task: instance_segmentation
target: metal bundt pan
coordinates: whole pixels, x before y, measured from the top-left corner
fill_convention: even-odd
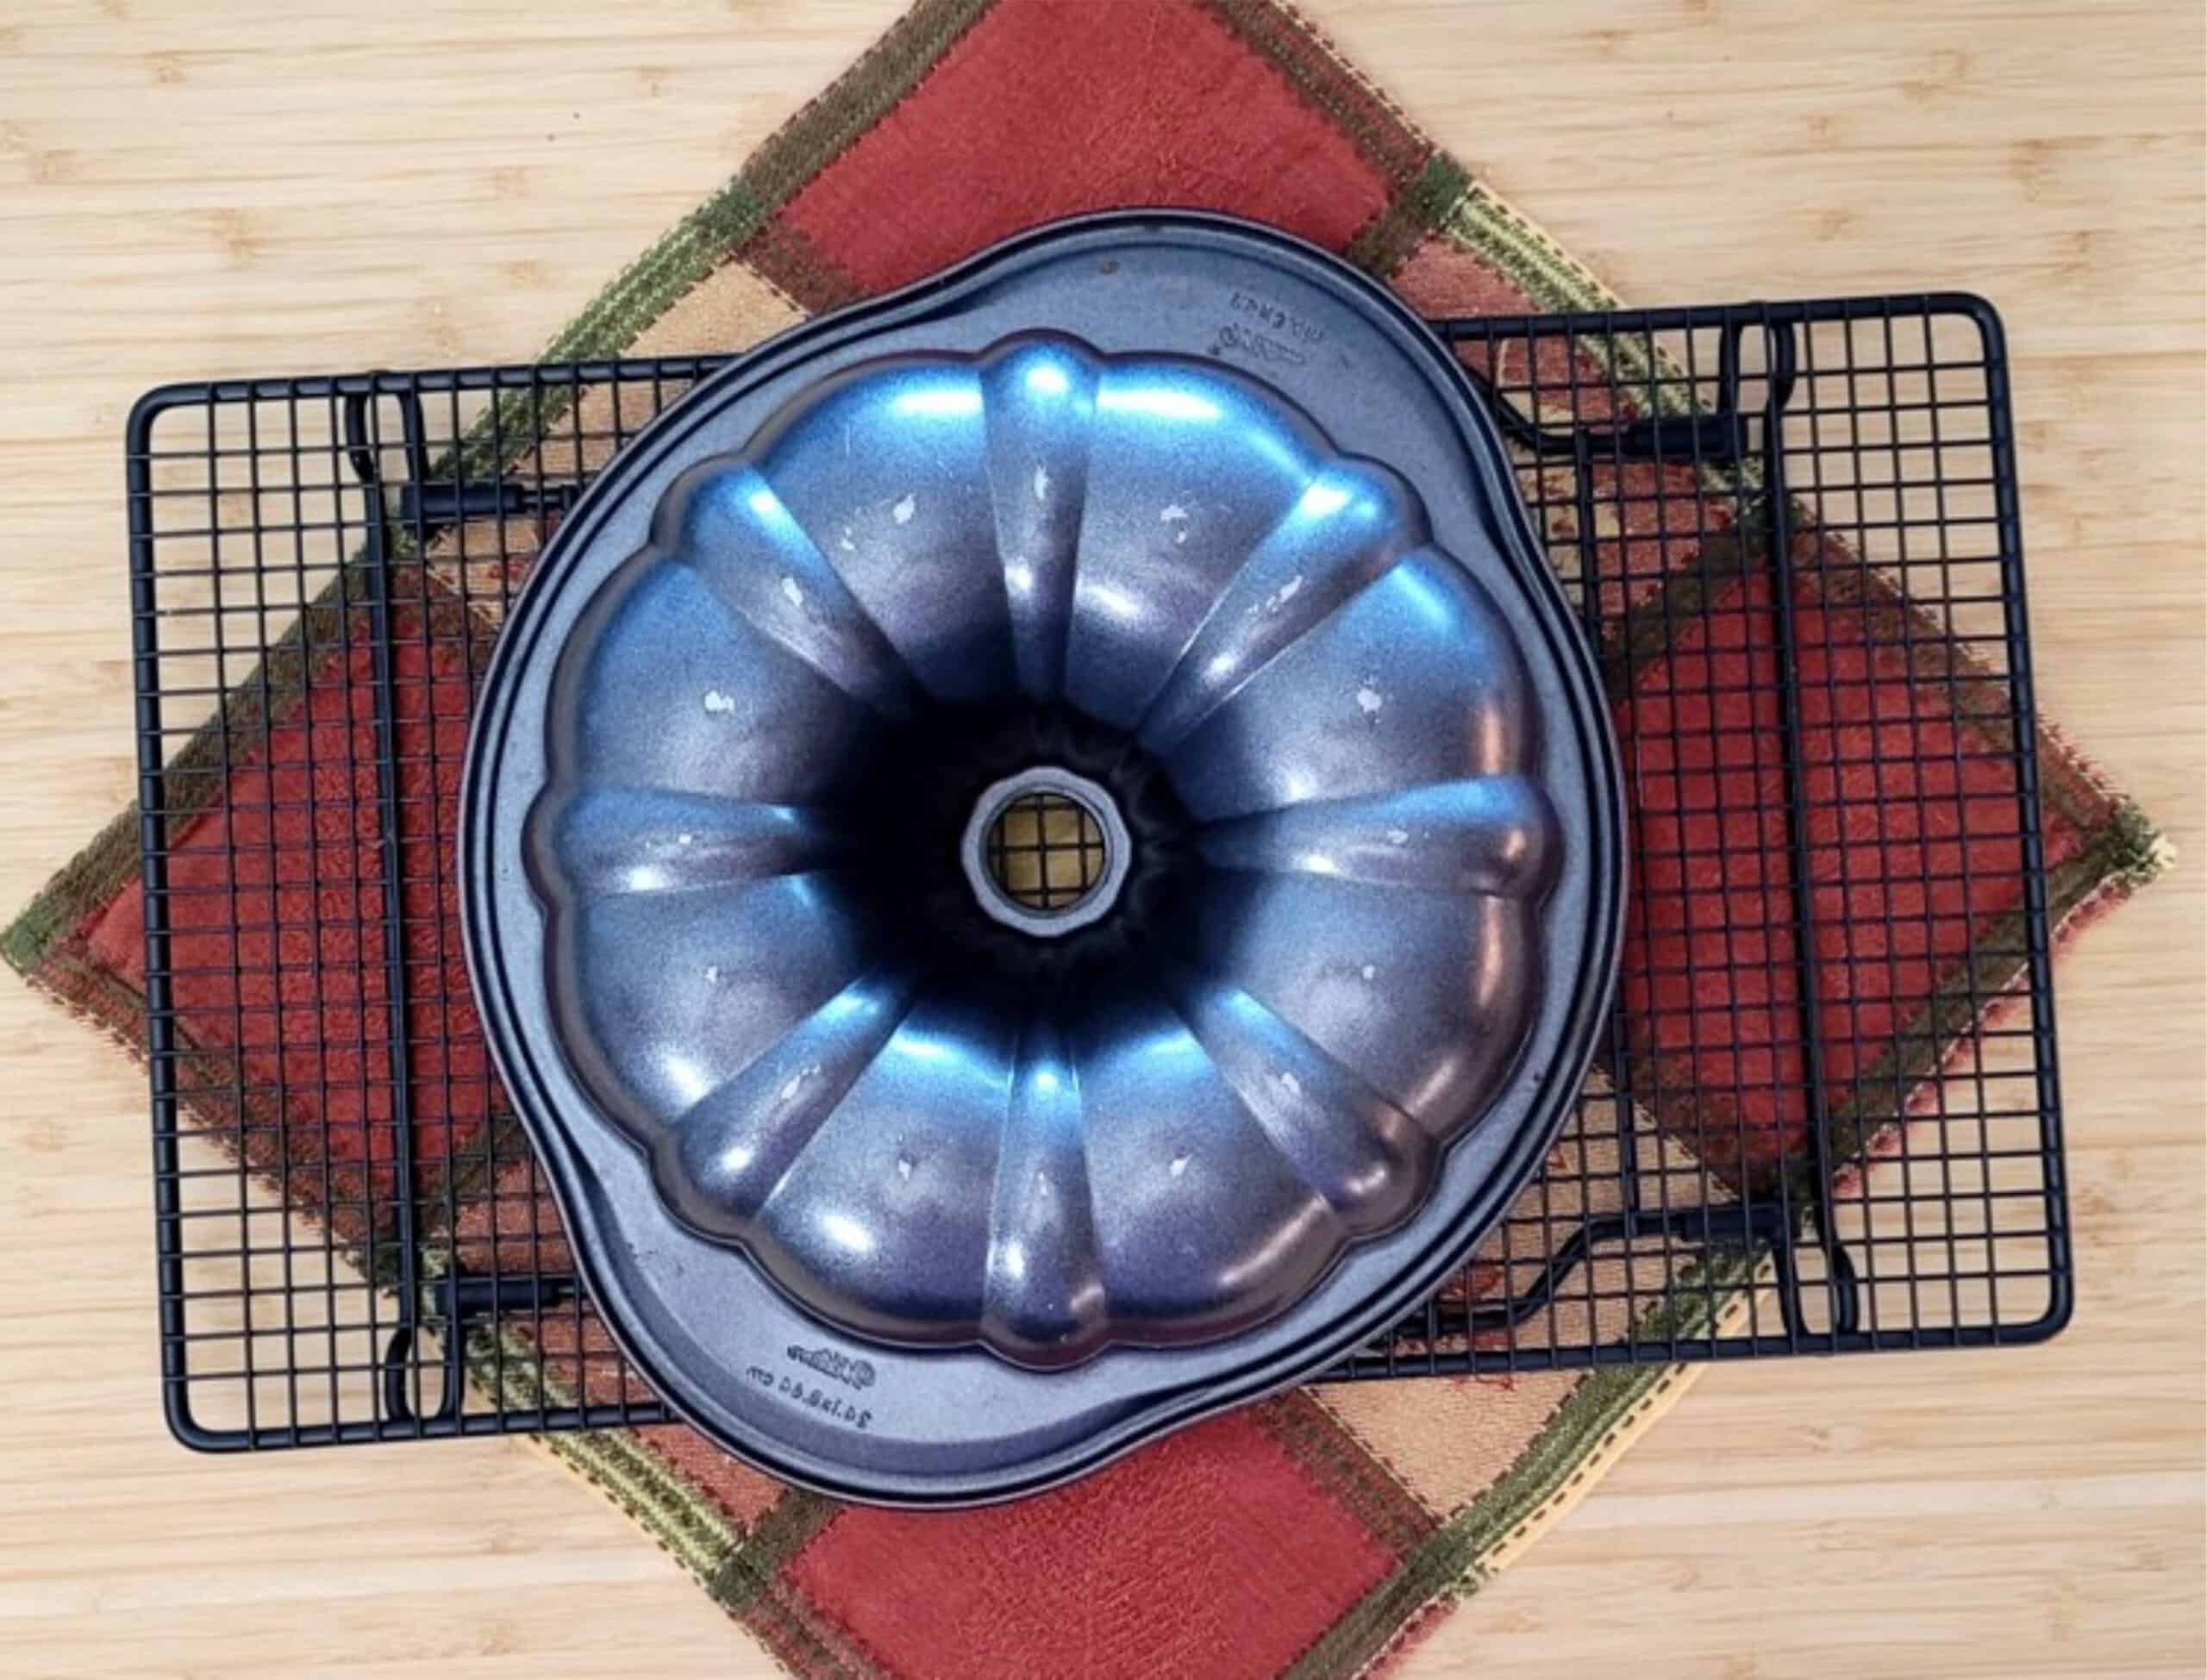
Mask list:
[[[1535,1168],[1574,1094],[1613,980],[1622,895],[1616,756],[1587,654],[1535,547],[1493,428],[1443,348],[1388,294],[1325,253],[1270,231],[1217,218],[1158,212],[1086,218],[1016,239],[932,281],[795,329],[703,384],[619,456],[570,515],[516,607],[485,687],[470,750],[461,851],[470,958],[494,1051],[557,1190],[586,1281],[622,1348],[674,1406],[729,1448],[778,1474],[853,1498],[941,1504],[1000,1497],[1064,1480],[1163,1430],[1310,1375],[1413,1307],[1457,1265]],[[985,852],[993,812],[1039,788],[1085,812],[1105,866],[1078,902],[1041,911],[1003,890]]]

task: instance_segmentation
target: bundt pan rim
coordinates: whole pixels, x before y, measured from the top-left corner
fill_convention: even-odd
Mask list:
[[[572,1240],[575,1260],[618,1346],[674,1408],[714,1439],[774,1474],[843,1496],[901,1504],[969,1503],[1014,1496],[1079,1475],[1148,1438],[1321,1370],[1420,1301],[1489,1229],[1534,1169],[1568,1113],[1615,980],[1622,904],[1622,818],[1618,759],[1589,654],[1518,501],[1494,427],[1441,343],[1392,297],[1326,253],[1268,228],[1201,213],[1137,210],[1081,217],[1027,232],[899,291],[795,328],[715,375],[646,430],[578,503],[518,600],[486,676],[462,788],[462,887],[468,959],[491,1049],[540,1153]],[[1000,1462],[953,1468],[899,1466],[895,1443],[834,1440],[826,1452],[734,1412],[726,1387],[697,1377],[690,1326],[633,1317],[627,1283],[637,1263],[622,1231],[606,1228],[593,1152],[560,1119],[558,1053],[547,1069],[516,1019],[497,915],[504,867],[491,845],[515,668],[527,666],[549,600],[635,490],[673,460],[686,465],[710,453],[691,441],[698,428],[771,389],[837,372],[854,348],[897,354],[897,332],[959,312],[1092,255],[1108,272],[1111,254],[1171,253],[1200,276],[1207,262],[1274,265],[1282,286],[1313,288],[1387,341],[1441,418],[1426,417],[1490,540],[1489,571],[1502,571],[1521,596],[1508,610],[1521,642],[1537,643],[1550,728],[1571,732],[1570,770],[1585,783],[1585,832],[1567,822],[1567,843],[1581,849],[1585,890],[1566,931],[1579,940],[1567,971],[1550,976],[1539,989],[1541,1061],[1520,1066],[1506,1136],[1488,1136],[1475,1190],[1455,1193],[1448,1224],[1372,1286],[1310,1313],[1341,1278],[1312,1289],[1279,1326],[1231,1340],[1228,1358],[1192,1376],[1157,1355],[1135,1400],[1091,1407],[1003,1443]],[[1086,334],[1046,312],[1024,320],[1025,329]],[[1342,453],[1387,456],[1355,437],[1335,436]],[[1156,344],[1138,336],[1098,347],[1116,353]],[[742,1355],[716,1344],[726,1376],[743,1367]],[[822,1339],[863,1347],[863,1340],[822,1326]],[[887,1348],[873,1362],[894,1367],[899,1350]],[[1562,936],[1546,934],[1550,967]],[[1492,1113],[1473,1132],[1497,1129]]]

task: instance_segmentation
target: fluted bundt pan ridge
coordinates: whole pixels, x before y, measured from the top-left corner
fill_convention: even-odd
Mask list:
[[[1157,1430],[1308,1372],[1410,1307],[1477,1238],[1536,1162],[1574,1090],[1613,971],[1621,879],[1615,759],[1585,653],[1510,489],[1498,442],[1442,350],[1369,281],[1295,240],[1216,218],[1157,214],[1097,218],[1033,234],[909,291],[797,329],[703,384],[620,456],[569,518],[516,607],[478,707],[461,846],[471,958],[497,1055],[560,1197],[591,1290],[624,1349],[695,1422],[771,1470],[855,1496],[933,1502],[997,1496],[1066,1477]]]

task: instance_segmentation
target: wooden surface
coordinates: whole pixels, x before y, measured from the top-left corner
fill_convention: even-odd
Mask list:
[[[2203,1196],[2203,448],[2202,39],[2198,6],[1758,3],[1464,8],[1314,2],[1313,9],[1425,125],[1631,297],[1648,303],[1955,284],[1998,299],[2014,341],[2041,701],[2161,820],[2185,855],[2175,874],[2087,939],[2059,972],[2082,1301],[2076,1328],[2046,1351],[1724,1370],[1710,1376],[1566,1523],[1424,1647],[1414,1673],[1576,1673],[1597,1662],[1647,1675],[2196,1675],[2202,1671]],[[432,5],[11,0],[0,15],[0,890],[10,909],[131,793],[117,440],[134,394],[162,378],[522,357],[864,45],[895,3]],[[0,1672],[745,1675],[769,1666],[662,1555],[597,1496],[520,1443],[441,1445],[211,1462],[172,1446],[157,1419],[142,1088],[136,1071],[10,981],[0,987]]]

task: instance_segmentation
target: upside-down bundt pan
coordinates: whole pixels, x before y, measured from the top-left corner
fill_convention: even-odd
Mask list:
[[[842,1496],[913,1504],[1001,1498],[1072,1477],[1158,1433],[1319,1371],[1418,1303],[1464,1257],[1535,1169],[1575,1093],[1614,976],[1622,897],[1616,755],[1587,652],[1536,549],[1495,430],[1445,349],[1386,292],[1325,253],[1271,231],[1209,216],[1142,212],[1085,219],[1022,236],[928,282],[796,328],[701,384],[612,462],[558,533],[515,609],[480,698],[460,840],[470,959],[494,1050],[560,1199],[579,1267],[623,1351],[696,1426],[769,1471]],[[1101,867],[1070,905],[1020,896],[988,848],[1007,802],[1042,792],[1084,815]]]

